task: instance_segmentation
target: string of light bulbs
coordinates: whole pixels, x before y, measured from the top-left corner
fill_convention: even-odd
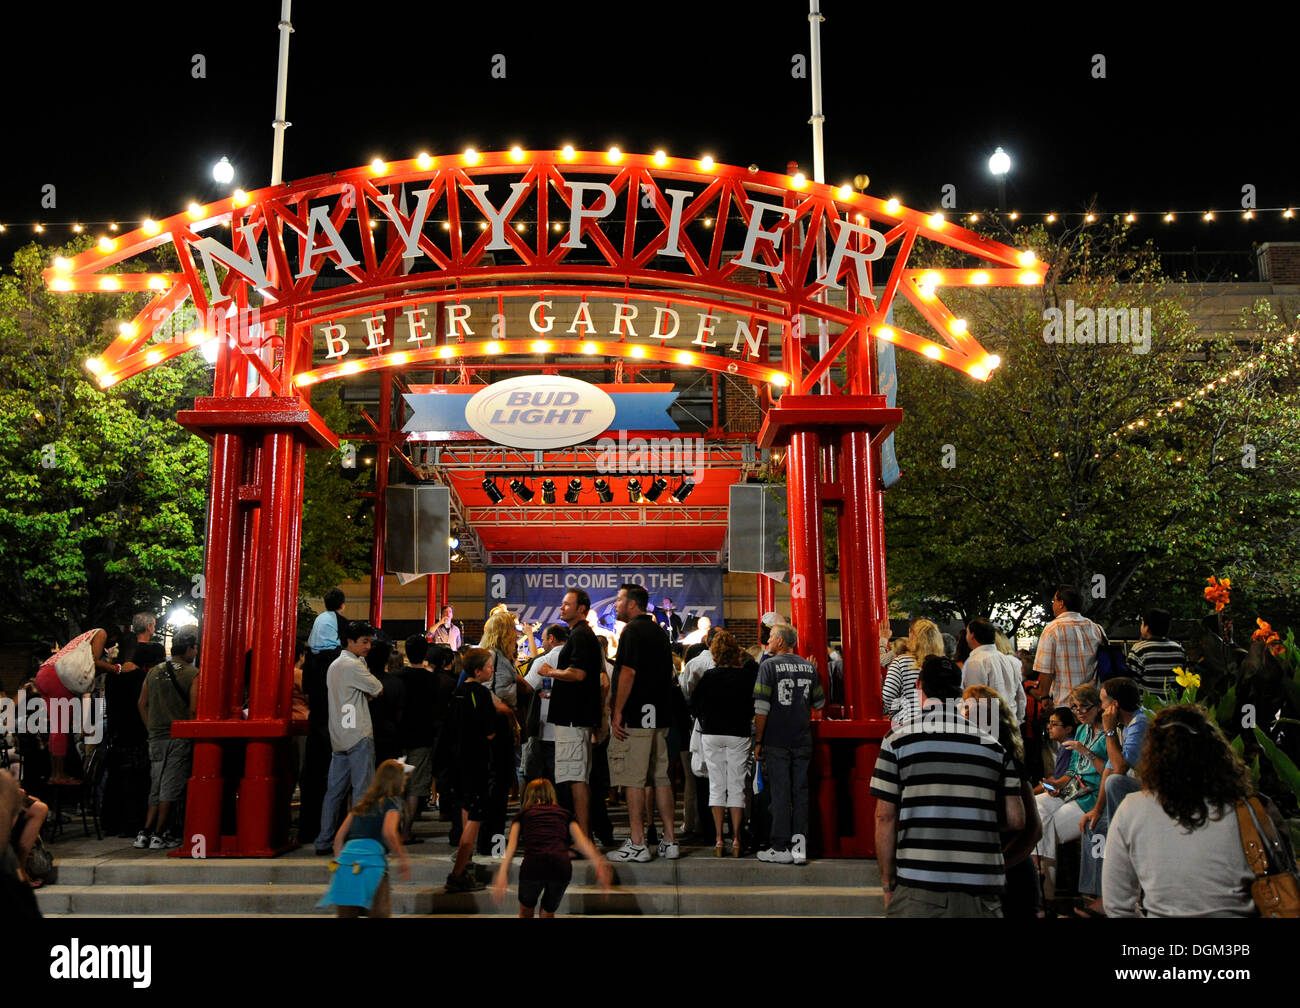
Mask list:
[[[1160,418],[1181,411],[1196,399],[1203,399],[1233,382],[1249,375],[1257,366],[1258,361],[1249,361],[1240,366],[1225,372],[1188,395],[1175,400],[1169,406],[1156,411],[1152,419]],[[1279,339],[1270,346],[1263,348],[1261,353],[1276,353],[1289,352],[1297,343],[1297,333],[1291,333],[1283,340]],[[1143,417],[1128,423],[1121,428],[1111,433],[1111,437],[1118,437],[1121,433],[1146,428],[1149,418]]]

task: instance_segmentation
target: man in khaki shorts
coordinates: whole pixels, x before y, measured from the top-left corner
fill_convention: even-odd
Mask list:
[[[571,631],[553,666],[544,662],[537,669],[541,676],[554,679],[547,718],[554,727],[555,751],[555,784],[568,784],[572,793],[575,817],[584,833],[590,835],[592,736],[601,719],[601,675],[604,669],[603,650],[587,622],[591,599],[583,589],[572,589],[563,596],[560,615]]]
[[[631,837],[621,849],[609,855],[610,862],[648,862],[653,858],[644,841],[644,788],[652,783],[665,833],[657,854],[672,860],[680,856],[674,830],[675,806],[668,771],[667,741],[673,668],[671,646],[663,629],[647,614],[648,596],[645,587],[627,583],[620,588],[616,602],[616,617],[625,623],[615,660],[610,741],[608,755],[611,785],[625,787]]]

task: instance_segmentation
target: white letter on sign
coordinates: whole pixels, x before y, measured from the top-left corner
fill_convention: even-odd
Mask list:
[[[614,209],[616,200],[612,188],[604,183],[565,182],[571,193],[571,219],[568,239],[559,247],[570,248],[586,248],[585,244],[581,241],[580,234],[582,222],[585,218],[600,219],[610,214]],[[601,192],[604,197],[604,205],[600,210],[584,208],[585,193],[588,189]]]
[[[541,334],[550,332],[553,327],[554,321],[553,317],[548,316],[545,320],[546,324],[542,326],[539,320],[539,310],[543,308],[549,308],[553,306],[553,302],[548,300],[534,302],[529,313],[529,320],[532,328],[536,333]]]
[[[359,265],[344,243],[339,233],[329,219],[328,208],[324,206],[317,206],[310,211],[306,240],[307,250],[304,256],[303,268],[296,277],[303,278],[317,273],[311,261],[317,256],[324,254],[332,250],[338,254],[340,269]],[[327,245],[315,246],[315,238],[318,227],[328,240]]]
[[[385,329],[385,319],[383,315],[367,316],[363,320],[368,337],[367,350],[376,350],[391,345],[391,340],[384,339]]]
[[[416,206],[409,230],[403,229],[399,212],[393,206],[393,197],[392,193],[380,195],[377,200],[403,240],[405,248],[403,258],[414,258],[420,256],[419,241],[428,214],[432,188],[427,188],[411,194],[417,198]]]
[[[253,235],[254,225],[248,222],[238,229],[243,236],[250,252],[250,258],[245,260],[212,238],[202,238],[193,245],[201,253],[211,292],[213,306],[229,300],[230,295],[222,292],[215,270],[213,260],[219,261],[252,282],[256,290],[264,290],[272,286],[268,277]]]
[[[511,185],[511,195],[504,206],[498,212],[487,199],[488,186],[484,184],[463,187],[470,194],[473,201],[483,213],[490,223],[492,238],[491,242],[485,246],[485,250],[508,250],[512,248],[504,235],[504,224],[507,217],[520,202],[529,188],[528,183],[516,182]]]
[[[840,220],[835,247],[827,267],[826,274],[817,281],[835,289],[843,288],[837,279],[843,259],[847,255],[854,260],[858,278],[859,290],[865,292],[871,289],[865,264],[883,257],[886,247],[886,239],[883,234],[871,228]],[[850,238],[855,232],[871,239],[872,247],[869,252],[855,251],[848,248]]]
[[[344,326],[334,323],[329,323],[323,328],[322,332],[327,342],[328,348],[325,357],[334,358],[345,356],[350,349],[348,341],[345,337],[346,330]]]
[[[658,254],[679,257],[684,257],[684,253],[679,247],[679,237],[684,201],[693,195],[691,192],[671,189],[664,192],[672,201],[666,246]]]
[[[752,215],[741,255],[731,261],[736,264],[775,274],[781,273],[781,265],[773,266],[757,262],[753,258],[758,240],[762,238],[772,242],[774,247],[781,235],[780,228],[768,231],[761,228],[762,214],[768,210],[778,212],[792,222],[794,218],[794,209],[752,200],[747,200],[752,209]]]

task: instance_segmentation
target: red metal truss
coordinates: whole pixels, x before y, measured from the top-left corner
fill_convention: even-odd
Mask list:
[[[809,390],[847,353],[851,360],[843,392],[869,394],[864,370],[851,364],[871,334],[983,378],[996,363],[937,296],[938,287],[1041,283],[1044,270],[1032,257],[943,220],[866,194],[704,160],[612,152],[515,151],[383,162],[233,196],[103,240],[99,246],[45,272],[51,289],[73,291],[154,291],[155,297],[92,365],[105,387],[216,338],[222,345],[216,396],[290,396],[311,382],[365,371],[494,354],[592,354],[683,364]],[[578,283],[588,295],[717,311],[782,333],[783,360],[740,358],[686,343],[655,345],[629,339],[545,340],[452,341],[357,355],[313,369],[311,324],[418,304],[567,293]],[[919,237],[971,255],[969,268],[937,270],[910,269],[908,261]],[[915,304],[936,332],[928,337],[882,324],[898,291]],[[181,272],[111,272],[113,268],[169,244],[175,249]],[[814,237],[823,229],[830,250],[845,227],[850,229],[835,277],[817,277]],[[200,325],[159,342],[155,331],[187,300],[193,301]],[[800,315],[824,319],[838,329],[825,356],[796,324]],[[741,246],[756,211],[762,211],[748,269],[723,251]],[[321,264],[328,260],[352,282],[321,285]],[[864,286],[852,256],[883,244],[882,258],[863,264]],[[215,290],[209,290],[210,260],[231,268]],[[843,283],[843,305],[824,302],[829,287]],[[888,277],[878,297],[872,291],[873,267]],[[664,255],[671,237],[681,256]],[[882,243],[860,229],[875,225]],[[396,203],[404,188],[407,210]]]
[[[656,568],[674,566],[719,566],[722,554],[718,551],[616,551],[572,550],[562,551],[540,550],[495,550],[488,553],[488,566],[555,566],[570,567],[631,566]]]

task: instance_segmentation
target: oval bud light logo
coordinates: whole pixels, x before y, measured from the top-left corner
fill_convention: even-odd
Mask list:
[[[476,393],[466,405],[465,415],[468,426],[485,438],[498,444],[525,449],[542,449],[569,446],[589,440],[611,428],[616,410],[612,397],[602,389],[583,381],[563,376],[538,375],[517,377],[497,382]]]

